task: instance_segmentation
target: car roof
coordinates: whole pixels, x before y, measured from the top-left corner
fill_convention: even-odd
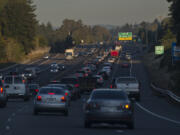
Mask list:
[[[116,89],[104,88],[98,88],[100,89],[95,89],[92,91],[125,91],[122,89]]]

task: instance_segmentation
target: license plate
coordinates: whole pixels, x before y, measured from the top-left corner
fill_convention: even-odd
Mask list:
[[[101,107],[101,111],[106,112],[113,112],[117,110],[115,107]]]
[[[50,102],[56,102],[56,99],[54,98],[48,98],[47,101]]]

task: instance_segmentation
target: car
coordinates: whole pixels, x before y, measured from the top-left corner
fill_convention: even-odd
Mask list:
[[[114,63],[116,59],[114,58],[108,58],[108,62],[110,63]]]
[[[119,89],[124,89],[127,93],[129,97],[130,98],[134,98],[138,101],[140,101],[140,94],[141,84],[137,79],[136,77],[130,76],[126,76],[124,77],[118,77],[116,78],[114,84],[115,82],[115,87]]]
[[[104,68],[106,66],[110,66],[112,69],[113,64],[108,62],[107,62],[103,64]]]
[[[66,66],[62,64],[59,64],[58,66],[60,71],[62,71],[66,69]]]
[[[104,81],[103,77],[100,75],[94,75],[93,78],[94,76],[97,80],[97,84],[101,86],[103,85]]]
[[[52,64],[49,66],[54,67],[60,68],[59,67],[57,63],[51,63]]]
[[[50,72],[52,73],[56,73],[59,72],[59,68],[58,67],[54,67],[54,66],[50,68]]]
[[[7,75],[9,76],[5,76],[4,79],[4,88],[7,94],[8,99],[11,98],[22,98],[25,100],[23,101],[28,101],[30,98],[30,92],[28,86],[27,79],[24,77],[17,75]]]
[[[42,58],[46,59],[49,59],[49,56],[47,55]]]
[[[60,84],[49,84],[46,86],[51,87],[55,87],[60,88],[66,92],[66,96],[68,97],[68,104],[70,107],[70,101],[72,97],[72,96],[69,86],[66,84],[58,83]]]
[[[66,94],[65,96],[65,91],[63,89],[55,87],[49,87],[48,86],[44,87],[40,88],[40,89],[37,95],[34,100],[34,115],[38,115],[41,112],[60,112],[64,114],[66,116],[68,116],[68,102]]]
[[[76,74],[76,77],[80,78],[81,76],[81,78],[86,76],[87,75],[85,71],[81,70],[77,70],[79,71],[76,71],[75,76]]]
[[[124,68],[129,68],[130,66],[129,62],[124,61],[124,62],[121,63],[121,67]]]
[[[40,88],[39,84],[28,84],[28,87],[30,92],[33,96],[37,95],[38,91],[39,93],[39,88]]]
[[[0,78],[0,107],[5,107],[7,103],[7,96],[6,92],[4,88],[3,82]]]
[[[84,127],[86,128],[90,128],[92,124],[97,123],[119,124],[124,124],[128,126],[128,128],[133,129],[134,127],[134,109],[133,104],[129,99],[127,95],[123,90],[117,89],[110,89],[103,88],[99,89],[94,89],[89,98],[86,102],[84,106],[84,116],[85,114],[84,121]]]
[[[61,83],[66,84],[72,84],[75,86],[73,87],[79,88],[79,81],[78,77],[77,77],[74,75],[70,75],[65,77],[64,77],[61,79]]]

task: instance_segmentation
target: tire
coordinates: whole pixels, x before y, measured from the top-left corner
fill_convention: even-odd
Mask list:
[[[33,114],[36,115],[38,115],[38,111],[36,110],[34,110]]]
[[[129,122],[131,123],[127,124],[128,129],[134,129],[134,122]]]
[[[91,126],[91,122],[90,122],[86,120],[85,119],[84,126],[86,128],[90,128]]]
[[[68,110],[65,110],[64,112],[64,116],[68,117],[67,116],[69,115]]]

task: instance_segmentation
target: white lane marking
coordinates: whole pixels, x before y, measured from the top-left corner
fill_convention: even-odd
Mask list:
[[[145,108],[141,105],[138,103],[136,103],[137,106],[144,111],[155,117],[168,121],[176,124],[180,124],[180,121],[173,120],[164,116],[162,116],[152,112]]]
[[[121,130],[116,130],[117,133],[123,133],[125,131]]]

